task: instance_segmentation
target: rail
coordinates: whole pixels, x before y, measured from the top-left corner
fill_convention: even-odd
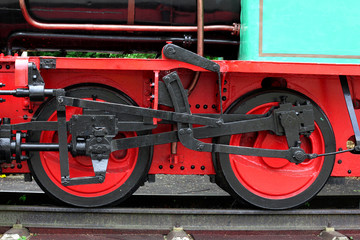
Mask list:
[[[330,225],[336,229],[341,230],[360,230],[360,210],[348,209],[340,210],[336,209],[318,210],[298,210],[276,211],[248,210],[190,209],[138,208],[111,208],[91,209],[56,207],[30,206],[0,206],[0,227],[9,227],[16,223],[21,223],[24,227],[33,228],[63,228],[72,229],[76,228],[87,229],[150,230],[168,230],[174,226],[179,224],[188,230],[210,231],[240,231],[244,230],[255,231],[259,231],[266,230],[270,231],[283,230],[321,230]]]

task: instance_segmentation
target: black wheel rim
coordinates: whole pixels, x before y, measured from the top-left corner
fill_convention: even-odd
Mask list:
[[[302,204],[314,197],[323,187],[331,173],[334,165],[335,156],[328,156],[323,158],[321,167],[315,179],[311,180],[308,185],[301,186],[305,189],[300,189],[290,194],[282,196],[275,190],[266,190],[266,184],[271,184],[271,178],[263,182],[256,182],[256,188],[260,188],[255,190],[245,181],[250,179],[251,174],[246,175],[244,182],[243,176],[238,174],[239,169],[235,169],[237,166],[228,154],[217,154],[216,163],[218,169],[220,182],[231,194],[241,198],[254,205],[262,208],[271,209],[288,209]],[[302,103],[309,99],[299,93],[281,90],[272,90],[274,91],[256,92],[238,100],[229,108],[228,113],[248,113],[259,106],[280,101],[280,97],[285,97],[287,101],[294,104],[298,102]],[[323,145],[325,153],[335,151],[335,138],[330,124],[324,112],[313,102],[314,109],[314,113],[316,125],[323,137]],[[230,136],[218,138],[218,142],[222,144],[230,144],[232,137]],[[268,191],[276,191],[273,196],[262,193]],[[266,177],[254,175],[253,178],[259,178]],[[258,141],[258,134],[255,139]]]
[[[71,205],[83,207],[96,207],[117,204],[129,197],[145,180],[147,172],[150,166],[151,156],[151,147],[137,148],[137,154],[132,156],[136,156],[132,163],[130,171],[125,179],[116,181],[107,189],[107,187],[99,188],[99,184],[95,184],[72,187],[64,187],[59,185],[60,180],[54,180],[54,176],[49,173],[49,167],[44,164],[44,152],[31,152],[32,156],[29,162],[30,169],[35,179],[39,185],[44,191],[57,200]],[[121,103],[126,104],[133,104],[133,102],[126,96],[105,88],[95,87],[83,87],[72,89],[67,92],[67,96],[82,98],[96,98],[104,101]],[[56,108],[55,101],[52,99],[47,102],[38,114],[36,120],[41,121],[47,121],[53,114]],[[38,142],[45,137],[40,131],[30,133],[29,141]],[[109,165],[108,172],[104,183],[106,183],[109,173]],[[118,154],[120,159],[125,154]],[[58,159],[54,159],[51,161],[58,161]],[[137,133],[138,136],[143,133]],[[120,161],[118,164],[121,165]]]

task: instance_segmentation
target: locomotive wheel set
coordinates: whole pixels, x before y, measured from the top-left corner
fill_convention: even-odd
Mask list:
[[[209,175],[219,186],[233,195],[261,208],[272,209],[287,209],[303,204],[319,192],[330,177],[359,177],[360,132],[358,124],[360,65],[355,42],[347,41],[355,50],[349,54],[346,47],[338,49],[339,39],[326,41],[326,44],[315,44],[313,36],[304,36],[310,46],[298,49],[298,33],[305,30],[294,27],[289,33],[288,12],[295,23],[297,18],[315,16],[307,4],[310,0],[293,3],[283,0],[204,1],[187,1],[178,5],[164,1],[106,1],[90,1],[75,3],[68,1],[55,1],[46,4],[38,0],[16,0],[3,3],[3,11],[1,44],[7,55],[0,55],[1,102],[0,151],[2,173],[30,173],[44,191],[54,198],[71,205],[82,207],[96,207],[121,203],[154,174]],[[161,59],[111,59],[44,57],[21,57],[11,52],[32,49],[87,50],[114,51],[117,46],[119,51],[126,50],[161,51]],[[277,31],[277,36],[287,38],[287,45],[273,43],[272,30]],[[205,54],[223,56],[229,60],[212,61],[201,56]],[[337,8],[336,0],[327,1],[329,13]],[[331,34],[325,30],[318,39],[318,43]],[[356,14],[343,21],[356,22]],[[344,34],[355,26],[341,27]],[[302,7],[309,16],[295,11]],[[320,21],[313,28],[321,28],[325,21]],[[68,17],[75,12],[79,13],[77,17]],[[273,24],[278,22],[278,29],[273,29]]]

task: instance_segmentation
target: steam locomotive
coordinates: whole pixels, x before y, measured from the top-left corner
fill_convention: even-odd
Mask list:
[[[274,0],[185,0],[180,2],[164,0],[82,0],[76,1],[6,0],[0,2],[0,47],[2,51],[0,58],[1,94],[0,159],[2,173],[24,173],[29,179],[33,177],[45,192],[56,199],[68,204],[81,207],[97,207],[119,203],[135,192],[140,185],[156,174],[207,175],[226,191],[256,206],[267,209],[285,209],[299,206],[313,197],[319,192],[330,177],[359,177],[360,133],[358,123],[360,103],[360,48],[355,35],[360,23],[356,8],[360,4],[354,0],[347,0],[340,6],[336,0],[300,1]],[[159,56],[155,59],[132,59],[72,58],[45,56],[29,58],[21,52],[52,50],[60,51],[155,52]],[[223,58],[213,61],[203,55]]]

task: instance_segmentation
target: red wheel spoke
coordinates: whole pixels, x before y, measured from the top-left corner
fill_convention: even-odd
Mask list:
[[[266,157],[235,155],[219,155],[219,164],[223,173],[225,182],[237,194],[246,200],[253,204],[264,208],[277,209],[284,209],[299,205],[311,198],[322,188],[330,174],[334,163],[334,156],[322,157],[305,161],[299,164],[290,163],[287,159]],[[268,112],[272,107],[276,107],[282,99],[287,99],[286,101],[294,104],[306,102],[306,99],[297,94],[278,90],[260,93],[257,95],[251,96],[234,105],[231,113],[263,114]],[[326,117],[318,106],[313,103],[313,107],[315,120],[315,129],[309,137],[304,136],[300,136],[301,148],[308,153],[321,153],[334,151],[335,145],[335,141],[331,127]],[[224,143],[228,141],[230,145],[265,149],[284,150],[289,149],[286,136],[279,136],[269,131],[262,131],[260,132],[234,135],[228,138],[223,137],[219,138],[219,142]]]

